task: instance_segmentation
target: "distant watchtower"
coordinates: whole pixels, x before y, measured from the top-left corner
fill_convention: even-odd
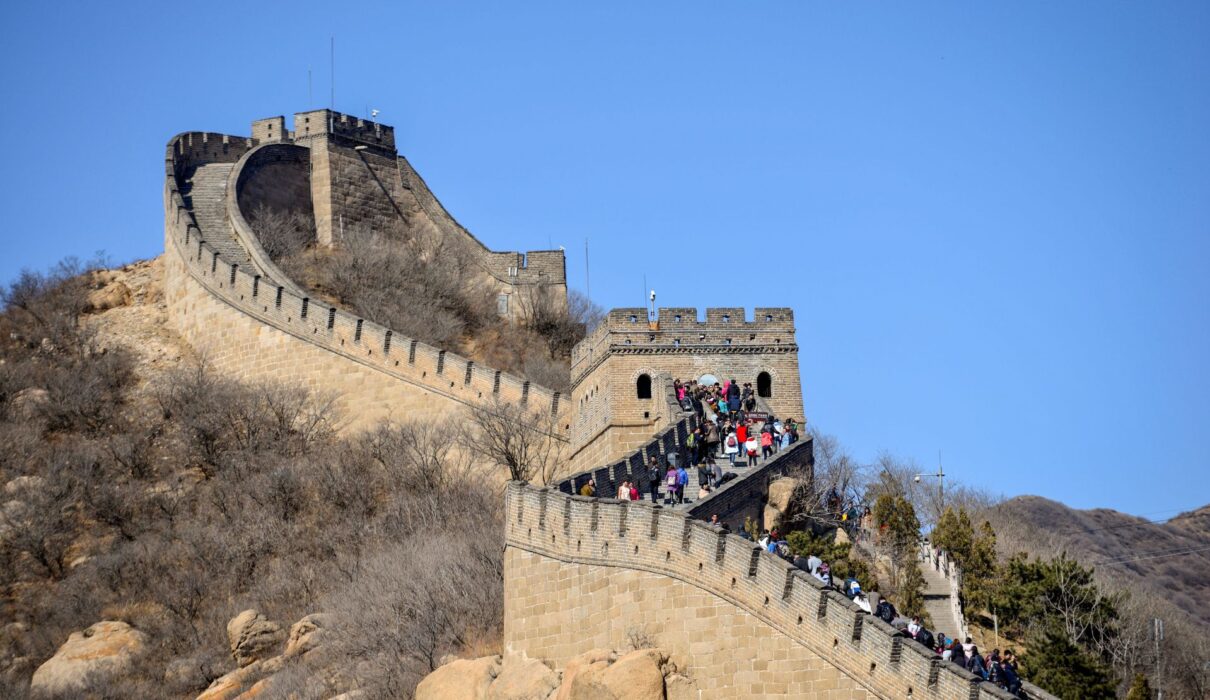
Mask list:
[[[707,308],[705,321],[699,321],[696,308],[659,308],[657,320],[649,322],[647,309],[641,308],[614,309],[593,333],[573,349],[571,371],[572,466],[605,464],[647,443],[656,432],[674,421],[678,409],[669,397],[672,380],[723,381],[730,379],[751,384],[758,397],[758,408],[783,418],[803,419],[803,406],[793,314],[790,308],[756,308],[752,320],[747,319],[743,308]]]
[[[282,208],[281,193],[273,191],[284,170],[279,161],[288,160],[293,164],[292,180],[305,184],[309,190],[307,201],[295,196],[294,208],[307,210],[314,218],[317,244],[334,247],[355,230],[370,230],[394,239],[419,241],[427,249],[465,252],[475,264],[488,288],[495,293],[498,314],[517,321],[546,308],[558,311],[566,308],[566,274],[563,250],[492,251],[450,216],[409,162],[398,154],[394,127],[323,108],[294,114],[291,130],[285,116],[275,116],[253,121],[252,134],[256,146],[273,148],[273,158],[263,154],[257,159],[274,162],[275,171],[262,190],[276,196],[276,208]]]

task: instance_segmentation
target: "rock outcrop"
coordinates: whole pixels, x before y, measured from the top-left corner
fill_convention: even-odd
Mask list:
[[[545,700],[559,685],[559,676],[541,661],[530,659],[504,665],[500,673],[491,684],[486,695],[487,700]]]
[[[568,661],[562,671],[553,670],[540,660],[517,657],[504,658],[493,656],[470,660],[458,659],[445,664],[421,681],[416,690],[415,700],[606,700],[693,700],[699,695],[692,679],[680,674],[664,653],[657,649],[642,649],[619,655],[609,650],[599,649],[584,653]]]
[[[242,612],[228,623],[227,630],[231,654],[240,668],[245,667],[256,661],[270,658],[277,655],[276,651],[287,636],[278,624],[267,619],[255,610],[250,609]]]
[[[766,529],[781,527],[789,516],[793,494],[800,484],[799,480],[788,477],[782,477],[771,482],[768,487],[768,495],[763,513],[764,525]]]
[[[304,655],[324,644],[331,633],[330,629],[334,623],[331,615],[319,613],[306,616],[291,626],[283,657],[290,658]]]
[[[147,638],[145,634],[120,621],[101,621],[81,632],[73,633],[54,655],[35,671],[30,686],[32,691],[50,694],[65,694],[82,691],[87,683],[105,679],[125,672],[145,648]]]
[[[471,700],[485,700],[490,686],[501,672],[501,658],[497,655],[470,660],[458,659],[442,666],[425,677],[417,686],[414,696],[415,700],[450,700],[456,698]]]

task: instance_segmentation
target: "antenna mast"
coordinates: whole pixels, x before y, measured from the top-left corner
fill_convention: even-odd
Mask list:
[[[589,265],[589,246],[587,236],[584,241],[585,245],[585,262],[586,284],[586,295],[591,302],[590,268]]]

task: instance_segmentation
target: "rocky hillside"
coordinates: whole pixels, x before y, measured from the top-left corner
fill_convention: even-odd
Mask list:
[[[293,385],[242,384],[214,374],[166,328],[158,260],[106,271],[67,263],[47,274],[27,273],[0,290],[0,698],[292,698],[296,700],[404,697],[449,654],[480,656],[498,651],[502,608],[500,499],[493,479],[453,451],[448,429],[425,422],[385,423],[358,434],[345,434],[331,398]]]
[[[1084,564],[1095,566],[1102,580],[1111,586],[1148,594],[1166,601],[1210,627],[1210,506],[1179,515],[1166,522],[1157,522],[1107,509],[1077,510],[1060,503],[1036,496],[1022,496],[1003,502],[990,510],[988,516],[998,534],[1001,553],[1024,551],[1033,554],[1050,555],[1064,551]]]

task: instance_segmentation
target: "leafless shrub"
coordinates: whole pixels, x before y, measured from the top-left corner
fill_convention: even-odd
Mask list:
[[[487,462],[507,469],[511,480],[549,484],[560,465],[561,454],[556,436],[557,425],[549,412],[503,401],[497,399],[491,403],[478,404],[465,409],[468,418],[462,431],[462,442],[472,454]]]
[[[373,697],[391,698],[407,696],[422,677],[436,668],[443,655],[457,651],[500,625],[502,586],[499,576],[499,545],[489,549],[496,553],[492,560],[483,560],[483,547],[476,550],[469,538],[457,536],[453,532],[442,531],[409,538],[366,562],[356,578],[330,599],[329,606],[344,623],[340,626],[337,647],[339,655],[359,660],[359,672]],[[490,532],[474,528],[485,540],[495,540]]]
[[[287,211],[271,208],[263,204],[256,207],[250,214],[249,223],[266,253],[274,260],[286,258],[300,254],[307,246],[316,240],[316,230],[314,218],[297,211]]]
[[[646,628],[641,626],[629,626],[626,630],[627,646],[632,650],[650,649],[657,647],[656,641]]]
[[[792,497],[791,508],[793,520],[823,527],[835,527],[841,523],[841,516],[847,509],[861,501],[864,481],[862,467],[848,452],[835,436],[824,434],[813,427],[809,431],[812,438],[815,461],[813,469],[791,472],[789,476],[797,478],[799,482]]]

